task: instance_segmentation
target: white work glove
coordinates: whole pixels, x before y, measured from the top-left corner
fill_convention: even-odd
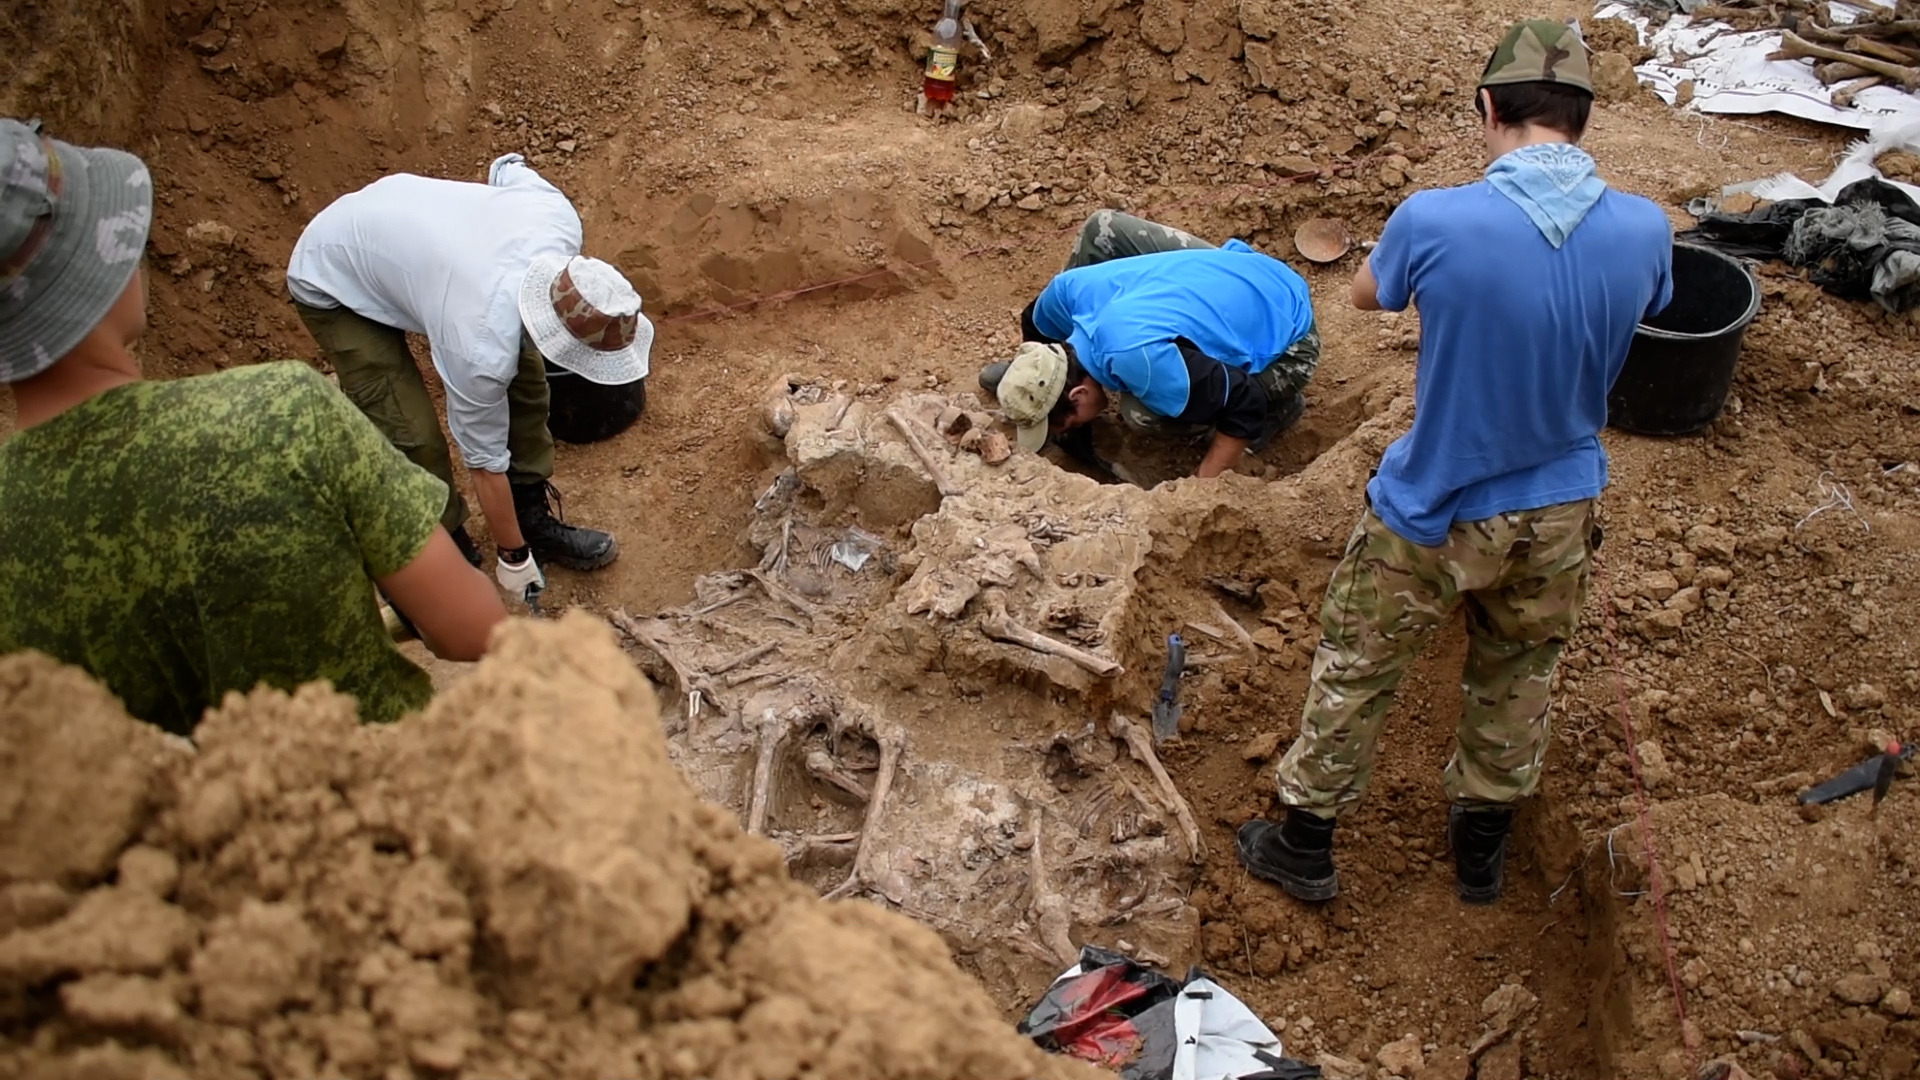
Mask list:
[[[505,557],[497,558],[495,575],[498,582],[515,600],[525,601],[530,587],[534,588],[536,597],[545,587],[544,575],[529,550],[522,563],[511,563]]]

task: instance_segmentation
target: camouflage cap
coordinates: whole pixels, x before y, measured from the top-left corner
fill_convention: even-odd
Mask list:
[[[1593,92],[1590,69],[1590,52],[1576,25],[1538,18],[1517,23],[1508,30],[1491,56],[1478,86],[1484,87],[1541,82],[1562,84]]]
[[[149,172],[139,158],[116,150],[77,147],[43,136],[36,126],[0,118],[0,384],[23,381],[52,367],[99,324],[127,287],[143,256],[151,219],[152,186]]]

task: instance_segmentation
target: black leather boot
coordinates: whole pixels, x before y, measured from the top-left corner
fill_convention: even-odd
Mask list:
[[[981,369],[978,378],[981,388],[991,394],[997,394],[998,385],[1010,366],[1010,361],[1001,361],[986,365]]]
[[[1504,858],[1514,813],[1511,808],[1469,811],[1456,803],[1449,811],[1448,836],[1456,863],[1457,893],[1463,902],[1476,905],[1492,904],[1500,897],[1503,880]]]
[[[614,561],[618,553],[617,541],[610,534],[596,530],[568,525],[555,515],[549,503],[549,496],[558,497],[551,484],[542,482],[511,484],[519,526],[525,541],[531,548],[536,559],[543,564],[556,564],[573,570],[588,571],[601,568]]]
[[[1298,808],[1290,808],[1281,824],[1256,819],[1242,826],[1236,836],[1237,853],[1244,867],[1255,876],[1278,885],[1288,894],[1303,901],[1316,902],[1330,900],[1338,895],[1339,888],[1332,856],[1332,844],[1335,821]]]

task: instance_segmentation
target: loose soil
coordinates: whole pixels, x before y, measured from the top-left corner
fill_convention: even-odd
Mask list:
[[[1407,191],[1473,178],[1482,156],[1468,92],[1501,25],[1518,16],[1585,16],[1575,3],[1046,0],[969,6],[993,60],[968,53],[955,115],[934,122],[911,109],[932,10],[889,0],[277,5],[185,0],[161,8],[27,3],[0,21],[0,110],[143,153],[159,190],[147,366],[161,378],[316,352],[285,301],[281,273],[302,223],[331,199],[394,169],[476,178],[494,154],[520,150],[576,200],[592,253],[629,272],[659,325],[647,416],[626,435],[559,455],[568,516],[617,530],[627,554],[599,575],[556,574],[551,607],[629,615],[706,668],[760,643],[689,619],[779,547],[778,580],[819,611],[804,615],[760,593],[724,609],[744,633],[778,630],[782,663],[845,723],[797,724],[766,823],[801,882],[829,891],[852,869],[849,853],[805,843],[867,823],[803,767],[816,750],[873,796],[883,738],[905,734],[900,777],[855,893],[929,923],[975,982],[955,978],[929,937],[865,904],[802,904],[778,853],[685,796],[663,753],[745,820],[756,759],[759,683],[717,687],[718,710],[693,717],[658,649],[628,645],[668,691],[665,750],[606,642],[569,627],[607,667],[561,659],[536,627],[395,730],[360,733],[337,699],[257,697],[210,720],[197,759],[169,759],[79,686],[42,671],[7,677],[59,696],[60,741],[7,705],[5,835],[1,842],[0,1046],[11,1071],[311,1075],[869,1075],[1022,1075],[1042,1067],[993,1036],[1059,967],[1053,891],[1068,901],[1066,937],[1205,966],[1332,1075],[1410,1044],[1433,1076],[1469,1076],[1465,1052],[1493,1028],[1478,1076],[1673,1076],[1718,1055],[1779,1076],[1911,1076],[1920,1027],[1908,1014],[1920,964],[1908,927],[1915,797],[1902,781],[1876,818],[1851,803],[1802,819],[1792,794],[1864,756],[1875,731],[1914,733],[1920,321],[1837,300],[1771,266],[1726,414],[1702,437],[1651,441],[1612,432],[1603,574],[1557,683],[1557,731],[1545,790],[1523,819],[1503,904],[1469,911],[1452,898],[1438,782],[1458,713],[1459,629],[1444,636],[1403,685],[1371,797],[1340,829],[1341,901],[1307,910],[1243,875],[1230,857],[1233,827],[1272,808],[1272,758],[1293,734],[1320,597],[1380,447],[1408,422],[1416,317],[1355,314],[1342,302],[1356,256],[1307,274],[1326,346],[1306,417],[1250,475],[1117,490],[1019,456],[1002,468],[934,443],[969,494],[941,499],[880,413],[892,402],[969,405],[977,367],[1012,347],[1018,311],[1060,263],[1083,216],[1112,205],[1286,256],[1299,221],[1331,214],[1370,236]],[[1674,208],[1723,184],[1784,170],[1822,177],[1844,141],[1808,124],[1686,115],[1610,81],[1586,139],[1610,182]],[[1208,853],[1195,868],[1175,816],[1105,726],[1114,711],[1142,720],[1167,633],[1180,630],[1220,657],[1187,679],[1187,720],[1164,756]],[[1126,673],[1101,680],[982,634],[983,597],[949,617],[910,606],[967,587],[1003,589],[1011,617],[1111,657]],[[798,389],[798,422],[838,394],[862,410],[842,461],[768,425],[773,386]],[[612,759],[566,815],[516,814],[572,793],[541,785],[539,716],[591,729],[551,763]],[[1024,498],[1051,501],[1053,522],[1025,535],[1041,571],[974,558]],[[1641,839],[1630,746],[1648,784],[1680,1024]],[[78,775],[35,765],[53,751],[87,755],[87,813],[38,823]],[[1154,482],[1187,471],[1200,451],[1108,444]],[[888,554],[857,575],[816,554],[860,525]],[[858,1066],[811,1033],[857,1020],[878,1031]],[[952,1004],[889,1031],[875,1012],[916,995]],[[1140,789],[1134,824],[1107,800],[1068,838],[1060,812]],[[511,784],[498,800],[454,782],[459,762]],[[574,720],[572,695],[592,695],[628,726]],[[936,796],[963,781],[981,794],[966,816]],[[1141,888],[1101,890],[1112,857]],[[792,469],[791,505],[761,500]],[[627,850],[674,871],[635,874]],[[792,1057],[729,1052],[750,1039]],[[1146,895],[1180,902],[1149,921]]]

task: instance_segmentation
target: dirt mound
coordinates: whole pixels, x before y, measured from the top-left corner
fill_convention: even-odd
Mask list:
[[[74,672],[30,654],[0,661],[7,848],[0,870],[0,1074],[39,1077],[404,1076],[412,1072],[507,1076],[1063,1078],[1079,1072],[1015,1036],[986,995],[956,969],[932,931],[866,904],[827,904],[785,875],[778,847],[744,835],[730,813],[698,800],[668,758],[651,687],[624,659],[604,628],[579,614],[556,625],[513,625],[477,673],[422,714],[385,730],[360,727],[350,700],[320,687],[231,697],[201,725],[199,753],[169,749]]]

